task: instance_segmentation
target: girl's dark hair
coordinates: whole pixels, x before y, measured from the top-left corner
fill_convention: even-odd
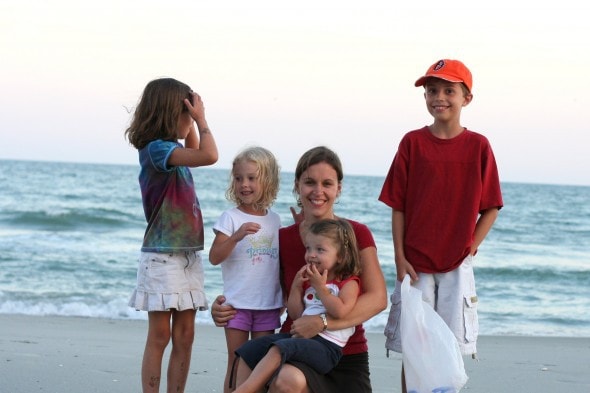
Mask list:
[[[339,249],[338,253],[338,257],[341,263],[337,264],[334,269],[334,273],[337,278],[341,280],[354,275],[359,275],[361,271],[359,250],[355,234],[351,225],[348,221],[341,219],[323,219],[313,223],[309,229],[309,233],[316,235],[320,235],[332,239]]]
[[[301,203],[299,200],[297,190],[297,183],[300,179],[301,176],[309,167],[319,163],[325,163],[331,166],[336,171],[338,182],[342,182],[343,178],[343,171],[341,162],[337,154],[330,149],[324,146],[317,146],[305,152],[298,161],[295,172],[295,182],[293,190],[293,193],[298,201],[298,204],[301,208]]]
[[[149,82],[146,86],[136,108],[130,126],[125,130],[125,135],[131,144],[139,150],[146,146],[150,142],[157,139],[168,140],[177,140],[177,134],[178,120],[183,111],[188,111],[184,102],[185,97],[191,100],[192,96],[192,91],[189,86],[172,78],[160,78]]]

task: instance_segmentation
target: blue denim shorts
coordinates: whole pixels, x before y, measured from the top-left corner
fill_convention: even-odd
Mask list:
[[[290,334],[284,333],[263,336],[247,342],[236,350],[236,355],[244,360],[252,370],[266,354],[271,346],[275,346],[279,348],[282,356],[282,364],[289,362],[301,362],[308,365],[320,374],[325,374],[331,371],[341,359],[342,355],[342,348],[335,344],[319,336],[308,339],[298,338],[292,338]]]

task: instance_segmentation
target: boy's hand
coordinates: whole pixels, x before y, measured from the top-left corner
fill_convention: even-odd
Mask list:
[[[396,261],[397,280],[401,282],[407,274],[409,274],[411,279],[411,283],[418,281],[418,276],[416,272],[410,263],[405,259],[401,261]]]

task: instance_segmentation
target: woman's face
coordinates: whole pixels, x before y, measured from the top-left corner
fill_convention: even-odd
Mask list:
[[[296,189],[300,198],[305,219],[315,218],[313,219],[333,218],[334,214],[333,209],[334,202],[341,192],[341,184],[338,179],[336,170],[330,165],[324,162],[313,165],[307,168],[296,182]]]

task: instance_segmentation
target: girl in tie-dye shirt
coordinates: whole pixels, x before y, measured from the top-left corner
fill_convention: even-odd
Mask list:
[[[208,306],[204,290],[204,278],[200,252],[204,245],[203,222],[200,208],[189,167],[213,165],[219,159],[216,144],[206,121],[203,103],[200,96],[192,91],[188,85],[171,78],[160,78],[148,83],[134,113],[132,121],[125,133],[130,143],[139,150],[140,171],[139,180],[147,226],[140,254],[136,287],[129,302],[130,307],[148,312],[148,331],[142,366],[142,382],[143,392],[158,392],[161,378],[161,367],[164,351],[171,339],[173,344],[168,365],[168,391],[184,391],[189,369],[194,332],[194,323],[197,310],[206,310]],[[184,146],[177,141],[184,140]]]

